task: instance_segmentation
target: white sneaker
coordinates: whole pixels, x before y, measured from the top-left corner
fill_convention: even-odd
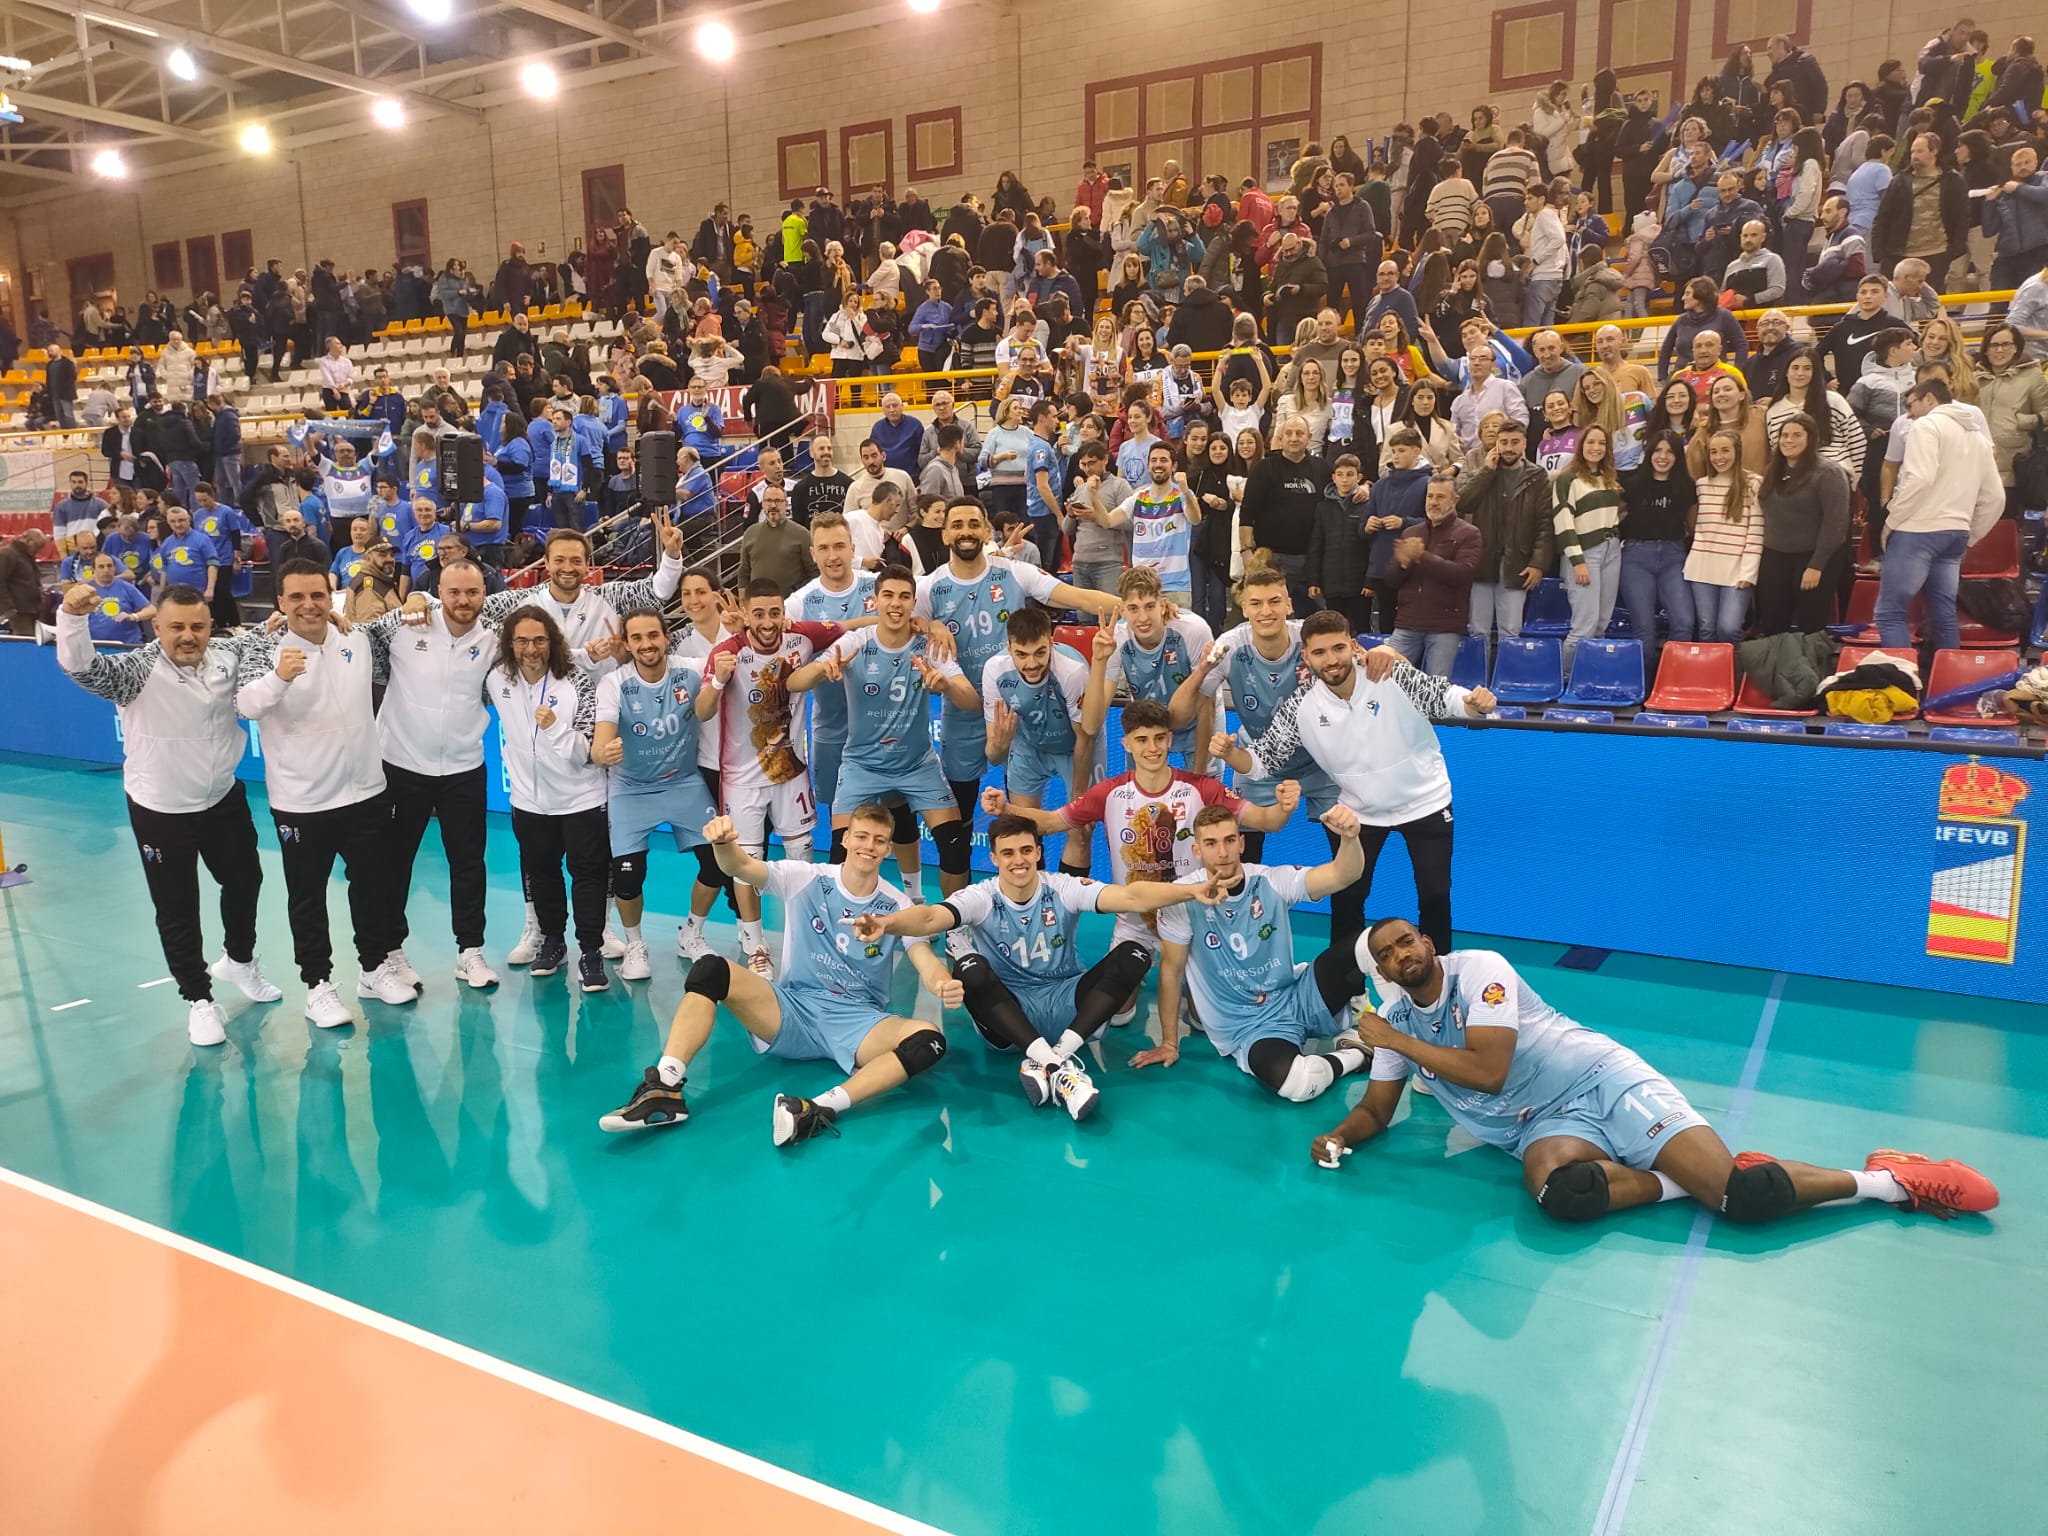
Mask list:
[[[212,1046],[222,1044],[226,1039],[223,1019],[216,1005],[210,1000],[203,999],[191,1002],[188,1018],[188,1037],[194,1046]]]
[[[607,927],[604,933],[602,943],[602,952],[605,959],[612,961],[622,959],[626,952],[626,945],[624,940]]]
[[[519,939],[508,953],[507,958],[509,965],[524,966],[532,962],[543,940],[543,936],[535,919],[530,917]]]
[[[619,975],[622,980],[631,981],[650,979],[651,973],[649,953],[644,942],[633,939],[626,944],[625,951],[619,962]]]
[[[1370,1054],[1370,1048],[1366,1047],[1359,1033],[1354,1029],[1347,1028],[1330,1037],[1331,1049],[1355,1048]]]
[[[423,990],[423,980],[410,963],[401,946],[388,953],[383,968],[396,978],[417,992]]]
[[[217,980],[224,981],[234,986],[252,1001],[262,1003],[277,1002],[282,996],[281,989],[267,979],[261,971],[258,958],[252,954],[250,961],[244,964],[234,961],[224,953],[209,968],[209,974]]]
[[[686,922],[678,927],[677,950],[680,957],[693,962],[713,954],[715,951],[704,935],[701,926]]]
[[[1051,1077],[1054,1090],[1075,1122],[1083,1120],[1093,1109],[1099,1097],[1099,1092],[1086,1072],[1069,1057],[1052,1070]]]
[[[773,959],[767,947],[764,945],[747,951],[745,957],[747,967],[765,982],[773,984],[775,977]]]
[[[304,1010],[305,1017],[319,1028],[328,1029],[352,1026],[356,1021],[340,998],[331,980],[316,984],[309,990]]]
[[[358,998],[373,998],[392,1005],[411,1003],[417,998],[413,988],[394,974],[387,963],[359,976],[357,991]]]
[[[1039,1108],[1050,1102],[1053,1095],[1051,1077],[1053,1069],[1046,1064],[1026,1057],[1020,1065],[1020,1081],[1025,1097],[1033,1108]]]
[[[484,989],[497,985],[499,978],[487,963],[480,949],[464,949],[459,955],[453,971],[457,979],[476,989]]]

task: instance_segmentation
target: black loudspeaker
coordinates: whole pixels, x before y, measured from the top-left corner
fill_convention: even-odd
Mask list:
[[[637,476],[637,493],[642,502],[654,506],[666,506],[675,503],[678,480],[678,436],[672,431],[653,431],[640,434],[635,444]]]
[[[480,436],[470,433],[448,433],[440,437],[437,444],[438,488],[443,500],[458,505],[482,501],[485,487],[483,449]]]

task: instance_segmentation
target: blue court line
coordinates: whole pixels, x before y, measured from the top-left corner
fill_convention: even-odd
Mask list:
[[[1702,1206],[1697,1212],[1651,1355],[1639,1385],[1607,1482],[1593,1528],[1593,1536],[1617,1536],[1621,1530],[1658,1401],[1703,1259],[1715,1212]],[[1724,1142],[1735,1146],[1766,1055],[1786,983],[1784,972],[1774,975],[1722,1129]]]

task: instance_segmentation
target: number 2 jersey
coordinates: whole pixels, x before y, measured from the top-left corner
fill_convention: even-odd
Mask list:
[[[1213,907],[1189,902],[1159,910],[1156,924],[1162,941],[1187,947],[1186,983],[1205,1031],[1220,1053],[1230,1056],[1265,1032],[1272,1017],[1292,1018],[1292,1004],[1284,997],[1296,983],[1289,914],[1290,905],[1309,899],[1305,867],[1243,864],[1241,886]],[[1181,877],[1179,883],[1205,883],[1206,872]]]
[[[708,673],[720,652],[735,656],[735,665],[719,704],[721,789],[728,804],[734,791],[782,784],[803,776],[807,767],[797,753],[793,728],[793,701],[784,683],[791,672],[809,662],[844,633],[837,624],[800,622],[787,625],[776,647],[761,649],[745,630],[722,641],[712,649],[705,665]]]
[[[1149,650],[1139,644],[1126,621],[1118,621],[1115,630],[1116,647],[1107,663],[1105,676],[1112,687],[1122,680],[1133,698],[1168,705],[1215,637],[1207,622],[1193,613],[1177,613],[1168,623],[1157,645]],[[1187,754],[1196,748],[1194,723],[1174,731],[1172,750]]]
[[[1036,683],[1026,679],[1007,651],[992,658],[982,671],[980,688],[985,721],[993,723],[998,705],[1006,706],[1017,716],[1014,743],[1055,762],[1072,757],[1089,673],[1088,665],[1070,653],[1055,646],[1046,673]]]
[[[1010,988],[1076,981],[1086,970],[1075,943],[1080,914],[1098,911],[1102,885],[1092,880],[1059,873],[1041,873],[1034,894],[1021,904],[1011,901],[996,878],[983,879],[951,895],[943,903],[971,933],[976,950],[987,957],[998,978]]]
[[[878,1018],[890,1012],[894,967],[907,941],[887,933],[870,944],[856,937],[850,920],[865,915],[887,915],[913,905],[903,891],[883,880],[865,898],[849,893],[841,881],[841,866],[781,860],[770,863],[765,891],[785,902],[780,988],[817,991],[874,1006]]]

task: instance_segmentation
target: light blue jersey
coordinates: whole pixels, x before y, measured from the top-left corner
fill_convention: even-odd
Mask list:
[[[843,592],[833,592],[824,586],[822,578],[813,580],[792,594],[786,607],[789,619],[842,624],[875,612],[875,574],[855,571],[851,585]],[[811,727],[813,740],[843,741],[847,733],[848,707],[845,694],[837,688],[814,689]]]
[[[1030,599],[1048,602],[1059,583],[1040,569],[988,555],[980,574],[969,579],[955,575],[949,562],[919,580],[915,613],[946,625],[955,638],[958,665],[967,677],[979,680],[990,660],[1006,651],[1006,626],[1009,615]],[[960,710],[948,701],[942,713],[941,729],[945,775],[950,780],[978,779],[986,769],[985,731],[981,712]]]
[[[625,756],[611,769],[615,794],[620,787],[660,786],[685,771],[696,773],[698,761],[699,720],[693,705],[703,682],[702,670],[693,663],[671,656],[662,681],[647,683],[635,664],[619,668],[601,678],[597,689],[596,720],[617,726]]]
[[[1088,677],[1088,666],[1069,652],[1055,648],[1046,672],[1036,683],[1026,679],[1006,651],[990,660],[982,671],[980,684],[985,722],[993,720],[997,705],[1006,706],[1017,716],[1013,748],[1020,746],[1042,757],[1070,760],[1076,744],[1076,730]]]
[[[1465,1088],[1423,1071],[1436,1098],[1455,1123],[1480,1141],[1520,1156],[1530,1141],[1546,1135],[1575,1134],[1605,1144],[1630,1166],[1646,1167],[1677,1130],[1702,1122],[1679,1095],[1625,1046],[1557,1012],[1535,993],[1501,954],[1483,950],[1460,950],[1438,957],[1446,978],[1436,1004],[1426,1009],[1404,993],[1383,1011],[1394,1030],[1428,1044],[1462,1050],[1470,1027],[1516,1030],[1516,1048],[1506,1083],[1498,1094]],[[1394,1051],[1375,1051],[1370,1074],[1377,1080],[1401,1080],[1420,1067]]]
[[[1259,737],[1269,729],[1279,704],[1311,681],[1313,675],[1300,658],[1300,620],[1288,620],[1289,646],[1280,658],[1270,659],[1260,654],[1254,644],[1249,624],[1241,624],[1219,636],[1216,644],[1229,648],[1226,661],[1206,677],[1202,691],[1213,698],[1223,681],[1229,682],[1233,707],[1240,720],[1240,731],[1244,736]],[[1242,775],[1236,789],[1254,804],[1273,804],[1276,782],[1291,778],[1299,782],[1311,816],[1319,816],[1334,806],[1338,798],[1335,784],[1304,749],[1298,746],[1286,763],[1277,767],[1270,778],[1258,780]]]
[[[1237,1057],[1255,1040],[1268,1037],[1304,1038],[1296,994],[1302,988],[1315,997],[1313,978],[1297,980],[1289,917],[1290,905],[1309,899],[1306,868],[1243,864],[1241,887],[1215,906],[1187,902],[1160,910],[1155,921],[1162,941],[1187,947],[1186,981],[1203,1028],[1220,1053]],[[1177,884],[1206,883],[1206,872],[1182,877]]]
[[[870,778],[911,774],[931,763],[934,757],[929,727],[929,693],[912,660],[928,654],[925,637],[916,634],[897,650],[883,644],[876,629],[868,628],[842,636],[829,650],[841,659],[848,717],[846,760],[860,765]],[[946,676],[962,675],[954,661],[933,661],[936,671]]]
[[[944,903],[971,934],[977,951],[987,958],[998,979],[1014,992],[1056,982],[1071,988],[1086,969],[1075,943],[1080,915],[1095,912],[1104,886],[1095,881],[1058,873],[1041,873],[1035,893],[1021,904],[1011,901],[995,878],[981,880],[951,895]]]
[[[913,905],[902,891],[883,880],[865,897],[852,896],[841,881],[841,866],[779,860],[768,865],[769,876],[764,889],[786,904],[779,992],[823,994],[873,1009],[871,1022],[889,1013],[894,968],[906,941],[886,934],[871,943],[856,937],[850,919],[866,915],[885,915]]]
[[[1209,625],[1197,615],[1182,612],[1171,618],[1158,644],[1148,651],[1135,640],[1127,622],[1119,621],[1115,630],[1117,645],[1108,662],[1106,672],[1111,686],[1122,680],[1133,699],[1169,705],[1176,691],[1185,682],[1214,637]],[[1191,724],[1173,733],[1172,750],[1188,754],[1195,749],[1195,725]]]

